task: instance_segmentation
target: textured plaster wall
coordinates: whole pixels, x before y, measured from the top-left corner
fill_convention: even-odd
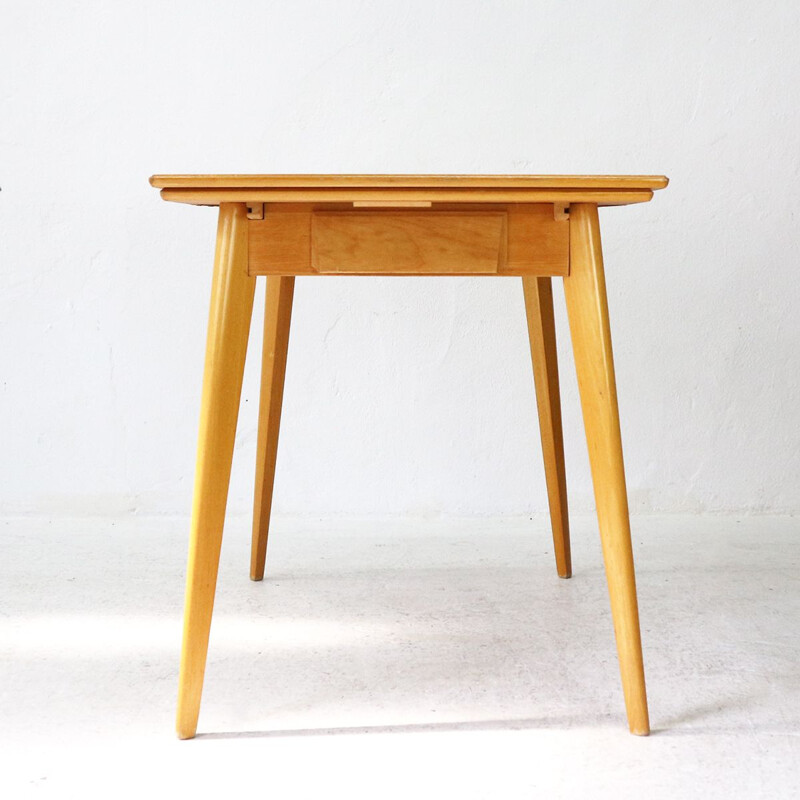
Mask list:
[[[630,496],[634,510],[797,512],[800,508],[800,306],[797,189],[800,166],[800,7],[794,2],[422,2],[191,2],[0,2],[0,512],[12,513],[186,512],[189,507],[216,212],[163,203],[146,181],[153,172],[285,172],[666,173],[672,185],[647,205],[601,212]],[[513,513],[547,509],[521,291],[518,279],[328,279],[297,280],[275,508],[289,513]],[[591,489],[560,285],[556,291],[570,493],[576,508],[591,507]],[[259,287],[231,493],[231,510],[247,511],[252,490],[262,292]]]

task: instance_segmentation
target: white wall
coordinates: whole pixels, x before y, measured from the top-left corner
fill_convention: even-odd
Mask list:
[[[102,513],[126,510],[185,514],[189,507],[216,212],[162,202],[146,180],[154,172],[666,173],[672,184],[649,204],[601,212],[630,495],[635,510],[800,512],[800,339],[797,190],[800,167],[800,7],[794,2],[366,2],[3,2],[0,34],[0,508],[5,513]],[[275,510],[311,514],[544,511],[546,503],[521,291],[518,279],[298,279]],[[557,304],[571,501],[579,509],[593,502],[560,285]],[[260,290],[232,484],[231,509],[248,510],[252,485],[261,306]]]

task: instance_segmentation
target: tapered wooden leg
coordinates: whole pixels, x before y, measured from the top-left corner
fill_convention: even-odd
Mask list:
[[[555,329],[551,279],[547,277],[522,276],[523,287],[534,376],[538,412],[556,563],[558,575],[563,578],[571,577],[571,562],[566,483]]]
[[[279,433],[295,277],[269,276],[267,280],[262,359],[262,367],[253,523],[250,575],[252,580],[262,580],[264,575]]]
[[[620,668],[630,730],[633,734],[648,735],[649,726],[629,520],[614,369],[597,208],[594,204],[573,204],[570,208],[570,275],[564,279],[565,291],[596,502],[598,519],[616,637]]]
[[[204,372],[191,527],[177,716],[177,733],[183,739],[194,737],[196,731],[205,667],[241,390],[244,364],[254,295],[255,279],[247,275],[247,211],[245,205],[231,203],[220,205],[219,219]]]

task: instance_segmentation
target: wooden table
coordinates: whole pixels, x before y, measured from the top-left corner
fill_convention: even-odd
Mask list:
[[[150,178],[165,200],[220,207],[204,374],[191,530],[177,719],[178,737],[191,738],[196,734],[256,276],[267,275],[262,372],[250,578],[263,579],[295,275],[483,275],[522,276],[557,570],[563,579],[571,575],[569,535],[551,277],[563,278],[629,727],[634,734],[647,735],[649,728],[628,510],[598,214],[598,207],[646,202],[668,182],[663,176],[547,176],[161,175]]]

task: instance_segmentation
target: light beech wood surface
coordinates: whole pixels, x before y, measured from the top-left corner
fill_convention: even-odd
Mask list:
[[[653,191],[666,187],[668,180],[663,176],[507,175],[210,175],[153,175],[150,184],[161,189],[164,200],[203,205],[217,205],[222,202],[274,202],[327,203],[346,202],[360,205],[419,204],[444,202],[549,203],[592,202],[602,205],[619,205],[650,201]]]
[[[263,218],[249,220],[248,271],[253,275],[369,274],[378,275],[471,275],[490,274],[513,275],[566,275],[569,267],[569,229],[565,219],[556,219],[553,204],[440,204],[428,210],[397,208],[348,207],[341,204],[326,205],[269,203],[264,206]]]
[[[570,546],[566,481],[561,413],[555,326],[551,279],[528,276],[522,277],[538,412],[554,548],[558,575],[563,578],[570,578],[572,573]]]
[[[292,308],[295,278],[289,276],[279,277],[267,277],[262,353],[262,367],[257,446],[256,471],[250,575],[252,580],[258,581],[263,579],[264,574],[275,472]]]
[[[572,575],[563,440],[551,278],[563,277],[629,727],[634,734],[647,735],[649,726],[619,417],[597,206],[646,201],[668,181],[662,176],[451,176],[265,175],[155,176],[150,180],[168,200],[220,206],[206,354],[191,529],[177,723],[180,738],[196,735],[242,380],[256,276],[267,275],[267,283],[250,578],[260,580],[264,577],[295,275],[522,275],[557,571],[562,578]]]
[[[205,360],[190,536],[182,651],[179,680],[177,719],[177,731],[181,739],[195,736],[203,682],[236,430],[244,367],[254,295],[255,279],[247,274],[246,206],[226,204],[220,207]]]
[[[463,175],[325,174],[200,174],[196,175],[153,175],[150,179],[151,185],[158,188],[325,188],[351,187],[392,189],[397,188],[496,188],[589,189],[633,190],[646,189],[654,190],[666,187],[668,180],[665,176],[653,175]]]
[[[578,204],[570,210],[571,252],[571,269],[564,286],[596,504],[629,727],[633,734],[648,735],[649,727],[629,517],[615,376],[598,214],[595,206]]]

